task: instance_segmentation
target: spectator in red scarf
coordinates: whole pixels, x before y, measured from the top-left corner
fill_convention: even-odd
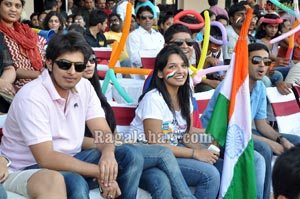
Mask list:
[[[9,50],[9,52],[13,61],[16,72],[16,80],[13,85],[18,89],[28,82],[38,77],[43,69],[43,60],[41,54],[42,47],[38,43],[38,35],[27,25],[19,22],[20,17],[25,1],[23,0],[14,0],[8,1],[4,0],[0,0],[0,30],[4,35],[4,40]]]

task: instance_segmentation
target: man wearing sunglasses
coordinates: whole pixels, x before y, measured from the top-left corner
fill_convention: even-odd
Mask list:
[[[100,186],[103,192],[102,196],[106,198],[122,198],[131,199],[136,197],[139,181],[143,167],[143,158],[132,145],[122,145],[115,148],[113,137],[110,129],[106,121],[104,111],[92,85],[82,76],[91,53],[91,49],[80,33],[71,31],[66,34],[56,34],[49,43],[46,52],[46,61],[47,69],[35,80],[25,85],[14,98],[6,120],[6,124],[3,129],[4,134],[1,144],[1,153],[11,160],[11,168],[15,170],[23,170],[37,168],[45,168],[60,171],[64,178],[69,198],[80,199],[89,199],[89,190]],[[96,149],[82,150],[81,146],[84,138],[85,124],[95,137]]]
[[[267,47],[263,44],[259,43],[253,43],[248,46],[249,59],[248,63],[250,95],[251,107],[251,117],[255,124],[256,130],[252,129],[252,136],[254,140],[254,149],[258,152],[263,156],[265,160],[266,168],[264,188],[264,198],[270,198],[271,173],[272,169],[271,165],[273,154],[279,155],[292,147],[296,144],[300,143],[300,137],[298,136],[286,134],[280,134],[271,127],[266,120],[267,116],[267,104],[266,89],[262,81],[262,79],[265,75],[271,63],[271,60],[269,56],[269,51]],[[207,127],[218,95],[222,84],[221,82],[220,84],[216,89],[213,96],[210,101],[204,113],[201,117],[203,127]]]
[[[130,33],[126,42],[126,48],[129,55],[132,66],[136,68],[141,68],[142,66],[140,55],[140,51],[146,51],[152,54],[156,54],[163,48],[164,44],[164,39],[162,35],[158,32],[153,29],[152,30],[153,20],[154,16],[153,11],[149,6],[143,6],[138,9],[137,14],[137,21],[140,27],[136,29]]]

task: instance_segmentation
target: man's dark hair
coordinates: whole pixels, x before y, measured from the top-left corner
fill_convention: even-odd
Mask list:
[[[248,54],[249,54],[253,51],[264,50],[268,53],[270,53],[268,48],[265,44],[259,43],[251,43],[253,44],[249,44],[248,47]]]
[[[94,10],[90,13],[89,18],[89,26],[95,26],[100,23],[103,24],[104,22],[108,17],[106,13],[104,11],[100,10]]]
[[[116,16],[121,23],[122,21],[122,20],[119,14],[115,13],[113,13],[108,16],[109,21],[112,17]]]
[[[273,168],[272,179],[273,186],[274,198],[276,198],[280,195],[282,195],[289,199],[295,199],[299,198],[300,194],[300,188],[299,190],[300,184],[300,146],[295,146],[297,147],[292,148],[284,153],[278,157]]]
[[[75,31],[71,31],[66,34],[59,33],[57,34],[49,41],[48,46],[46,50],[46,59],[49,60],[55,61],[58,57],[65,53],[80,52],[84,55],[84,63],[86,64],[88,60],[92,53],[91,48],[83,36],[83,35]]]
[[[246,10],[246,7],[238,3],[239,4],[234,4],[230,7],[228,12],[229,18],[235,16],[233,15],[237,12]]]
[[[136,14],[136,17],[139,18],[140,18],[141,13],[145,11],[147,11],[151,13],[153,15],[154,15],[153,10],[148,6],[141,6],[138,10]]]
[[[183,22],[190,24],[199,24],[200,22],[196,17],[188,15],[182,17],[179,19]],[[190,29],[192,33],[192,34],[200,32],[202,28],[200,29]]]
[[[208,4],[211,6],[214,6],[218,4],[218,0],[208,0]]]
[[[170,26],[166,31],[164,35],[165,43],[169,43],[173,37],[174,34],[179,33],[187,33],[191,35],[192,35],[191,29],[190,31],[186,26],[185,26],[181,24],[174,24]]]

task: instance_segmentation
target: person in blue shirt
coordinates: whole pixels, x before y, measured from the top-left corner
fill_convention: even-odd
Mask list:
[[[252,129],[252,136],[254,140],[254,149],[258,152],[264,157],[266,165],[266,169],[264,189],[264,198],[270,198],[270,194],[271,174],[272,167],[271,165],[273,153],[279,155],[294,146],[294,144],[300,143],[300,137],[298,136],[286,134],[280,134],[271,127],[266,120],[267,116],[267,106],[266,89],[262,81],[262,79],[265,75],[271,63],[271,60],[269,56],[269,51],[267,47],[263,44],[257,43],[253,43],[248,46],[249,59],[248,66],[249,76],[249,80],[251,107],[251,117],[255,124],[256,130]],[[201,118],[202,123],[203,127],[207,127],[215,105],[219,93],[222,86],[222,81],[215,91],[214,94]]]

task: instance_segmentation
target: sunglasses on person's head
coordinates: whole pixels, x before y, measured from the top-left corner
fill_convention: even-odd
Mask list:
[[[86,66],[87,65],[81,62],[71,62],[67,60],[61,59],[63,60],[58,60],[53,62],[56,63],[60,69],[65,70],[69,70],[74,63],[75,71],[77,72],[81,72],[85,70]]]
[[[252,60],[252,64],[258,64],[262,62],[262,60],[265,66],[270,66],[272,62],[272,61],[271,59],[266,57],[262,58],[261,56],[253,56],[251,62]]]
[[[146,20],[147,18],[151,20],[155,17],[152,15],[142,15],[141,14],[140,19],[145,20]]]
[[[192,47],[195,42],[193,39],[175,39],[175,40],[168,42],[170,43],[177,44],[175,45],[179,46],[183,45],[184,41],[188,46]]]

